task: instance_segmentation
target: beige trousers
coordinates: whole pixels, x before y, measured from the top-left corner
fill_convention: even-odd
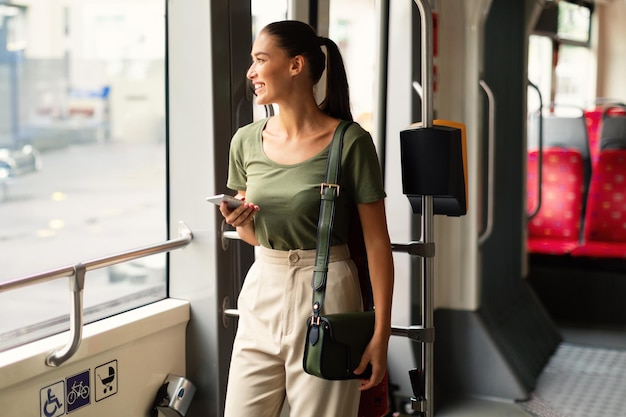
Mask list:
[[[239,321],[231,359],[224,417],[279,417],[284,400],[288,401],[291,417],[357,417],[360,395],[357,380],[339,381],[328,381],[303,372],[303,355],[306,333],[306,320],[311,315],[312,295],[311,281],[315,259],[315,250],[299,250],[283,251],[261,248],[259,256],[249,271],[238,299]],[[362,310],[359,283],[356,268],[350,258],[347,245],[331,247],[327,287],[324,305],[324,314]]]

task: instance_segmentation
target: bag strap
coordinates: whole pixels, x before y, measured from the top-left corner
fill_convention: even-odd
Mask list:
[[[340,187],[338,182],[341,164],[341,157],[343,145],[343,139],[346,129],[354,122],[341,120],[334,133],[329,150],[327,162],[325,181],[320,187],[321,200],[317,234],[316,256],[312,281],[313,293],[313,313],[312,322],[319,325],[319,316],[323,306],[328,269],[328,260],[330,253],[332,229],[335,212],[335,203],[340,191]]]

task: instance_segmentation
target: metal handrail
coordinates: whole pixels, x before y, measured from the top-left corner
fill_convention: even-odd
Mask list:
[[[86,272],[92,270],[99,269],[143,257],[171,251],[188,245],[193,238],[192,232],[183,222],[179,222],[178,229],[178,238],[99,258],[79,263],[75,265],[63,267],[31,275],[0,283],[0,293],[61,278],[68,277],[72,294],[70,316],[70,341],[63,347],[51,353],[46,359],[46,365],[53,367],[59,366],[70,358],[77,351],[82,339],[83,315],[83,292]]]
[[[528,85],[537,91],[539,101],[538,118],[539,122],[538,129],[538,164],[537,187],[538,191],[537,200],[537,205],[533,211],[527,215],[527,218],[530,222],[539,212],[542,205],[542,189],[543,167],[543,103],[541,91],[537,85],[528,80]]]
[[[492,90],[486,82],[481,79],[479,84],[483,89],[487,96],[488,100],[488,159],[487,192],[487,219],[485,228],[478,238],[478,245],[481,246],[491,235],[493,231],[494,215],[494,199],[495,177],[495,97]]]
[[[431,7],[427,0],[414,0],[420,13],[421,23],[421,52],[422,124],[422,128],[432,128],[434,115],[433,98],[433,20]],[[433,339],[422,346],[421,364],[424,374],[422,394],[414,391],[415,397],[411,399],[412,407],[414,411],[422,412],[426,417],[432,417],[434,413],[434,380]],[[422,326],[426,329],[434,328],[434,257],[425,257],[422,262],[422,289],[421,300]],[[434,197],[430,195],[422,195],[421,230],[422,236],[421,242],[426,245],[434,244]]]

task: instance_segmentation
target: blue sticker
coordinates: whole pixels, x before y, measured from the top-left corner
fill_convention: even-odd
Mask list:
[[[86,405],[90,404],[90,371],[88,370],[66,379],[66,391],[67,413],[71,412]]]
[[[59,381],[40,390],[40,417],[58,417],[65,414],[65,393],[63,381]]]

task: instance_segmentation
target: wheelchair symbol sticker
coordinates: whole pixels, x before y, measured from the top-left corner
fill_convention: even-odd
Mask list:
[[[118,383],[118,379],[117,360],[112,360],[114,361],[96,367],[94,371],[95,375],[94,388],[95,386],[95,401],[99,401],[104,399],[117,393]]]
[[[65,397],[64,382],[60,381],[56,383],[41,389],[40,392],[40,417],[57,417],[65,414]]]

